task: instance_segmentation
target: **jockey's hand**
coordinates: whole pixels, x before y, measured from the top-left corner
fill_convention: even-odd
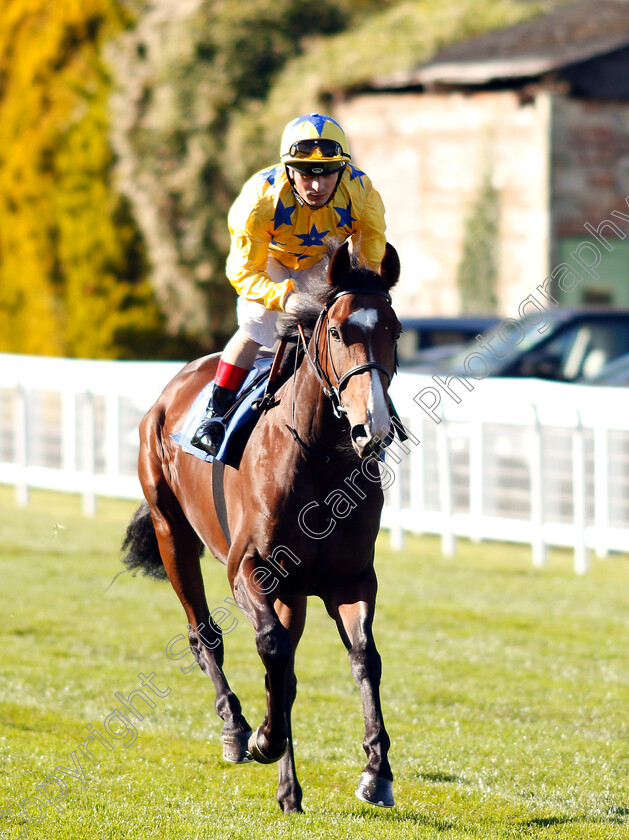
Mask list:
[[[284,300],[284,312],[290,315],[295,315],[297,312],[297,297],[294,292],[290,291],[286,296]]]

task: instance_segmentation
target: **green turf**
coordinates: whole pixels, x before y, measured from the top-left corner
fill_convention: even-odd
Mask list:
[[[375,631],[384,666],[382,694],[391,747],[397,805],[393,810],[374,809],[355,800],[354,789],[364,762],[360,702],[341,642],[319,601],[313,600],[297,664],[299,684],[294,723],[298,770],[304,790],[305,815],[282,816],[275,802],[276,768],[261,765],[231,766],[221,761],[220,720],[214,715],[211,682],[197,670],[182,673],[192,656],[176,661],[165,655],[168,642],[185,630],[184,614],[170,585],[124,574],[108,586],[120,568],[119,543],[135,504],[101,500],[96,519],[83,518],[78,498],[34,492],[28,509],[16,508],[11,489],[0,486],[1,664],[0,700],[2,784],[0,838],[205,840],[212,838],[440,838],[454,840],[509,838],[616,838],[629,836],[629,659],[627,651],[629,565],[626,556],[594,561],[587,577],[574,576],[570,553],[552,551],[547,569],[533,570],[527,547],[460,544],[457,558],[443,559],[436,539],[410,539],[403,553],[390,552],[385,534],[377,551],[380,588]],[[226,671],[251,723],[260,723],[264,701],[262,672],[247,619],[232,607],[237,624],[226,640]],[[140,683],[138,674],[151,675],[160,697],[145,690],[155,704],[131,730],[108,716]],[[106,723],[119,739],[110,753],[95,740],[91,749],[98,766],[80,755],[85,780],[65,774],[66,794],[49,778],[71,764],[92,727],[101,734]],[[214,607],[230,594],[221,567],[209,557],[204,563],[208,599]]]

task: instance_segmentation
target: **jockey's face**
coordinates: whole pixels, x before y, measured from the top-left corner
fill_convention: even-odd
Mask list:
[[[339,179],[339,171],[331,174],[307,175],[296,170],[292,169],[291,172],[295,188],[300,197],[309,205],[315,207],[320,207],[325,205],[332,195]]]

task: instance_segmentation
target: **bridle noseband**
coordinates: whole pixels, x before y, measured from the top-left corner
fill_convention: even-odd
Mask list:
[[[335,368],[331,351],[329,331],[326,338],[326,346],[328,359],[337,382],[333,383],[322,367],[319,352],[320,338],[324,323],[333,304],[340,298],[349,294],[358,294],[377,295],[383,297],[391,304],[391,298],[387,291],[376,289],[350,288],[336,293],[328,302],[319,315],[313,331],[314,357],[310,356],[302,325],[298,326],[300,336],[303,346],[305,355],[326,396],[330,399],[335,416],[339,418],[348,413],[341,401],[341,393],[351,377],[367,370],[378,370],[386,375],[389,385],[393,375],[386,366],[378,362],[366,362],[353,366],[340,377]]]

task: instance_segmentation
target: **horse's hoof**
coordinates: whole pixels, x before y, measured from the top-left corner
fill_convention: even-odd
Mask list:
[[[361,800],[370,804],[382,807],[393,807],[394,803],[393,788],[392,781],[379,777],[375,777],[366,772],[363,772],[358,786],[355,793],[356,797]]]
[[[249,737],[248,748],[249,752],[255,761],[264,764],[276,763],[285,754],[288,744],[288,738],[278,742],[271,742],[264,736],[260,727]]]
[[[251,731],[243,733],[238,733],[225,736],[222,737],[223,749],[223,759],[228,762],[238,764],[252,762],[254,759],[248,749],[248,741],[252,734]]]

